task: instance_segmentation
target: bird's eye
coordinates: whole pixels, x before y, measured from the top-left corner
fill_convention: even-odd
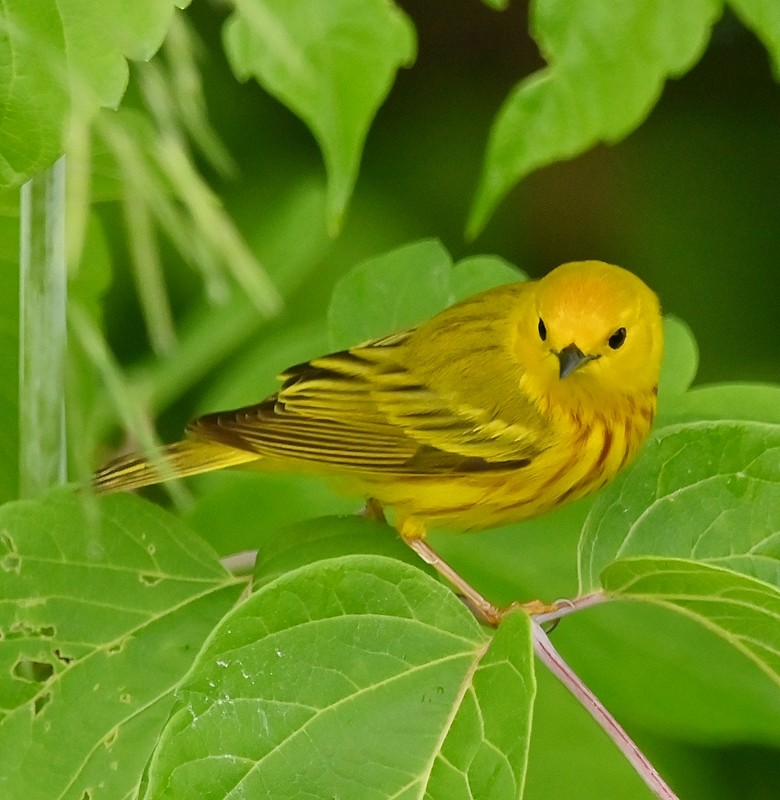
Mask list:
[[[618,349],[624,344],[626,337],[626,329],[622,327],[609,337],[608,342],[609,346],[614,350]]]
[[[542,319],[540,317],[538,324],[538,331],[541,341],[545,341],[547,337],[547,333],[545,325]]]

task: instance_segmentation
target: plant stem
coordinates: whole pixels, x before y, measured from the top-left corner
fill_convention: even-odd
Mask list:
[[[677,796],[665,782],[646,757],[606,708],[566,663],[552,644],[547,634],[534,619],[532,626],[533,643],[536,655],[582,704],[623,754],[655,796],[661,800],[678,800]]]
[[[65,248],[65,161],[63,156],[49,169],[27,182],[21,189],[19,357],[19,492],[21,497],[33,497],[50,487],[66,480],[66,453],[64,387],[66,348],[66,316],[67,282]]]
[[[555,622],[568,615],[582,610],[608,601],[609,597],[601,590],[588,594],[579,596],[572,599],[564,599],[555,601],[552,605],[558,606],[553,611],[545,612],[533,615],[534,621],[541,625],[551,622]]]
[[[234,576],[251,575],[254,570],[258,554],[258,550],[246,550],[232,554],[221,559],[222,566]]]

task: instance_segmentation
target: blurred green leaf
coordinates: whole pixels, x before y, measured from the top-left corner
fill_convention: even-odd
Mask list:
[[[581,592],[597,590],[602,570],[615,560],[641,556],[691,558],[734,570],[776,585],[780,584],[780,539],[777,533],[777,521],[780,517],[780,426],[756,422],[702,422],[662,429],[651,439],[639,461],[598,496],[583,527],[579,551]]]
[[[421,323],[453,303],[493,287],[525,279],[525,274],[500,257],[489,255],[474,256],[463,259],[453,266],[450,255],[437,239],[425,239],[396,249],[358,264],[335,285],[328,312],[328,322],[331,344],[334,349],[341,349]]]
[[[672,608],[692,617],[724,638],[734,647],[753,661],[780,686],[780,626],[776,623],[780,615],[780,592],[777,587],[712,565],[683,559],[646,557],[622,559],[608,566],[602,574],[603,587],[616,597],[633,598]],[[776,710],[780,713],[780,701]]]
[[[430,239],[404,246],[358,264],[338,282],[334,289],[328,312],[328,322],[331,344],[334,349],[346,348],[375,337],[391,333],[421,323],[451,303],[452,262],[449,254],[439,241]]]
[[[200,399],[197,413],[206,413],[221,409],[234,408],[260,402],[279,388],[277,376],[286,368],[324,353],[329,348],[325,320],[314,320],[309,323],[293,322],[272,330],[261,331],[256,340],[240,347],[228,366],[218,373]]]
[[[452,287],[455,301],[460,301],[480,292],[502,285],[527,279],[526,275],[507,261],[497,256],[489,255],[478,255],[462,259],[455,264],[452,275]]]
[[[531,669],[529,623],[526,615],[513,615],[491,645],[469,612],[449,590],[408,565],[376,556],[352,556],[309,565],[267,584],[233,612],[215,632],[180,693],[180,708],[173,714],[149,768],[145,798],[221,798],[233,790],[251,796],[328,798],[358,794],[362,797],[403,797],[468,798],[470,780],[483,798],[518,797],[525,766],[525,751],[534,684]]]
[[[108,290],[112,281],[113,275],[111,255],[103,224],[94,213],[88,216],[81,261],[77,266],[69,269],[68,284],[68,297],[77,299],[89,313],[94,322],[102,328],[103,297]]]
[[[248,209],[251,220],[251,228],[248,237],[249,244],[267,270],[283,297],[288,300],[310,280],[333,242],[327,235],[325,215],[325,187],[323,181],[311,178],[295,180],[289,185],[274,189],[271,197],[253,197]],[[262,205],[264,212],[257,220],[257,205]],[[247,210],[237,208],[237,213],[245,214]]]
[[[131,496],[117,495],[99,501],[64,488],[40,500],[11,503],[0,508],[0,751],[0,795],[30,800],[124,798],[137,787],[143,768],[173,701],[172,693],[210,630],[236,599],[243,586],[224,571],[212,551],[172,516]]]
[[[728,0],[728,5],[747,27],[751,29],[762,42],[768,50],[773,63],[776,80],[780,80],[780,5],[774,0]]]
[[[356,179],[363,144],[371,121],[390,89],[397,69],[412,62],[416,52],[414,28],[398,7],[385,0],[283,0],[235,0],[235,12],[224,28],[225,48],[235,74],[243,81],[253,76],[273,95],[300,117],[312,131],[322,150],[328,175],[328,209],[331,228],[337,230]]]
[[[624,800],[648,800],[649,792],[638,776],[608,738],[597,727],[591,716],[557,679],[548,670],[537,670],[538,691],[535,706],[525,798],[548,798],[556,800],[604,800],[609,797]]]
[[[35,3],[3,3],[2,36],[0,40],[0,63],[14,67],[3,71],[3,123],[0,129],[0,185],[18,185],[54,162],[63,150],[63,142],[72,106],[87,117],[100,107],[116,107],[125,91],[128,78],[127,59],[144,60],[150,58],[162,42],[176,7],[184,8],[190,0],[138,0],[130,4],[120,0],[89,4],[76,0],[48,0]]]
[[[345,516],[327,516],[304,520],[285,526],[266,534],[260,544],[254,575],[255,581],[265,583],[304,565],[337,557],[360,554],[378,555],[396,559],[433,573],[401,539],[393,528],[362,515],[353,513]]]
[[[776,424],[780,424],[780,386],[765,384],[749,384],[733,383],[708,385],[694,388],[659,406],[659,418],[656,426],[677,424],[681,422],[708,420],[736,420],[759,421]]]
[[[511,93],[498,114],[490,134],[483,171],[468,222],[468,231],[471,238],[480,232],[494,208],[512,186],[535,169],[582,152],[599,141],[617,142],[640,124],[654,106],[667,78],[682,75],[698,60],[706,45],[711,28],[723,8],[720,0],[691,0],[685,3],[660,4],[654,0],[636,0],[630,4],[614,0],[537,0],[531,7],[531,31],[548,66],[524,79]]]
[[[659,381],[659,406],[663,406],[667,401],[667,397],[672,398],[682,394],[687,390],[695,378],[698,365],[698,349],[696,341],[690,328],[684,321],[672,316],[664,316],[664,354]]]
[[[237,470],[204,476],[199,485],[203,490],[187,514],[187,520],[222,556],[243,550],[261,548],[265,555],[270,537],[274,537],[279,529],[287,530],[286,526],[335,513],[352,514],[360,509],[362,502],[360,498],[342,496],[331,491],[321,478],[306,475],[242,472]],[[304,547],[297,539],[298,532],[290,531],[291,546]]]
[[[77,307],[92,323],[96,331],[104,331],[103,300],[113,277],[111,254],[102,223],[94,213],[87,216],[81,259],[77,268],[70,270],[68,285],[69,315],[68,368],[66,384],[66,416],[70,479],[79,482],[87,480],[93,468],[94,449],[99,433],[96,429],[96,406],[105,389],[103,377],[85,351],[82,342],[73,327],[73,312]]]
[[[486,5],[496,10],[505,10],[509,4],[509,0],[482,0]]]

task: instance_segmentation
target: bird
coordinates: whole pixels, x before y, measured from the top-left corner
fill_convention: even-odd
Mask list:
[[[536,281],[519,281],[489,289],[448,307],[421,324],[292,366],[279,375],[279,390],[258,404],[199,417],[186,428],[187,439],[164,447],[156,460],[139,453],[117,457],[93,475],[93,488],[102,493],[134,489],[166,480],[233,466],[312,473],[330,478],[337,489],[364,496],[373,515],[383,517],[387,508],[402,539],[460,588],[459,578],[425,542],[428,530],[476,531],[535,517],[596,491],[613,479],[637,454],[649,434],[655,414],[664,335],[658,296],[633,272],[598,260],[563,263]]]

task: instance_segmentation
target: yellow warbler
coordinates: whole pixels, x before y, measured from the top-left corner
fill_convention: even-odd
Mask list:
[[[231,466],[303,470],[340,478],[346,487],[396,511],[396,526],[407,541],[421,540],[430,526],[472,531],[531,517],[592,492],[607,483],[635,454],[649,433],[655,411],[663,329],[657,297],[640,279],[624,269],[594,260],[564,264],[537,281],[506,285],[478,294],[445,310],[418,326],[295,366],[282,373],[278,392],[257,405],[201,417],[188,427],[189,438],[162,449],[163,466],[137,454],[118,458],[96,473],[93,485],[102,492],[132,489],[163,480]]]

